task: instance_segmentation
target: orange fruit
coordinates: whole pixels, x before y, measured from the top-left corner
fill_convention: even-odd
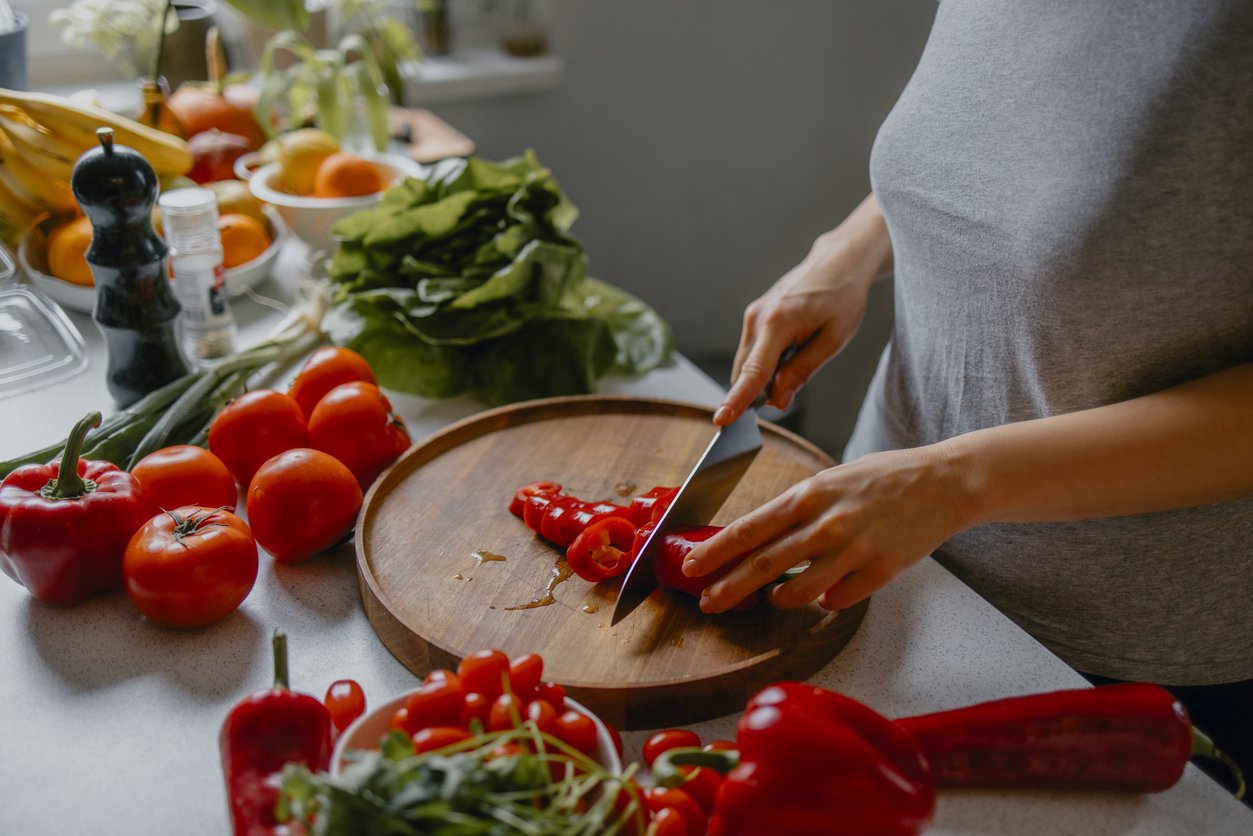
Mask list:
[[[339,151],[329,155],[319,165],[315,176],[313,196],[329,198],[359,196],[377,193],[385,187],[384,179],[381,171],[375,164],[363,158],[348,152]]]
[[[229,269],[241,265],[257,257],[271,245],[271,238],[265,226],[254,218],[241,213],[227,213],[219,217],[218,226],[223,252],[223,267]]]
[[[55,277],[77,285],[89,287],[94,286],[94,278],[85,257],[87,250],[92,238],[92,228],[89,218],[82,216],[54,229],[47,238],[46,256],[49,272]]]

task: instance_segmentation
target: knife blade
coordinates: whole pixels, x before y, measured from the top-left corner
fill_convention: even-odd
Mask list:
[[[680,525],[695,526],[708,524],[719,510],[762,447],[757,411],[770,399],[774,378],[773,373],[765,388],[737,420],[717,431],[694,467],[681,485],[678,492],[633,561],[624,578],[611,616],[611,626],[615,625],[637,608],[657,586],[654,570],[657,552],[666,532]],[[793,345],[783,352],[775,369],[776,373],[794,354],[798,347]]]

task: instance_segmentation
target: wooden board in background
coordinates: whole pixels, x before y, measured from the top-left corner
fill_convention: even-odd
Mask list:
[[[562,551],[532,532],[506,509],[516,488],[531,481],[555,480],[580,499],[620,501],[658,485],[678,485],[713,436],[710,409],[650,399],[587,396],[534,401],[485,412],[453,425],[409,451],[369,490],[355,540],[362,597],[367,617],[387,648],[419,676],[435,668],[454,668],[462,657],[481,648],[500,648],[511,656],[537,651],[545,658],[545,679],[560,682],[573,697],[619,728],[634,730],[688,723],[738,712],[757,689],[770,681],[806,678],[827,663],[853,637],[867,604],[834,614],[813,605],[797,610],[776,610],[765,604],[750,612],[705,616],[692,596],[661,590],[615,627],[609,626],[618,580],[593,586],[575,576],[553,585]],[[834,464],[829,456],[805,440],[774,425],[762,423],[764,447],[714,522],[721,525],[773,498],[798,481]],[[552,604],[525,606],[544,599],[552,584]]]

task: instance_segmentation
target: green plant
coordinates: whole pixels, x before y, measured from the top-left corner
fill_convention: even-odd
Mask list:
[[[78,48],[95,47],[108,59],[134,75],[148,75],[156,67],[162,39],[161,20],[165,20],[165,32],[174,31],[178,25],[177,15],[166,14],[167,0],[77,0],[66,8],[53,11],[48,18],[50,23],[62,26],[62,38],[68,45]]]

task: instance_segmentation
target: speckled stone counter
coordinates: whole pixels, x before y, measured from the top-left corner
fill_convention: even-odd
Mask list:
[[[64,610],[38,605],[15,582],[0,580],[0,835],[224,834],[230,831],[216,738],[223,718],[239,698],[271,682],[269,635],[277,628],[288,633],[293,687],[320,696],[336,678],[354,677],[375,705],[413,687],[416,679],[380,644],[361,608],[351,547],[278,570],[264,554],[256,587],[237,613],[208,629],[180,634],[146,622],[123,594]],[[933,561],[925,559],[875,596],[854,640],[812,681],[854,696],[889,716],[938,710],[1009,695],[1084,686],[1078,676]],[[941,793],[931,834],[1253,834],[1253,815],[1192,766],[1177,787],[1153,796],[998,791]],[[0,459],[56,441],[86,409],[107,406],[99,339],[87,317],[74,316],[94,355],[89,371],[73,380],[0,403]],[[602,391],[715,404],[721,389],[682,358],[677,365],[636,380],[608,380]],[[476,409],[471,401],[428,402],[397,397],[394,402],[417,439]],[[244,342],[259,339],[274,316],[248,302],[236,306]],[[734,736],[735,716],[693,726],[705,739]],[[287,299],[282,276],[259,290]],[[626,734],[628,751],[637,753],[647,732]]]

